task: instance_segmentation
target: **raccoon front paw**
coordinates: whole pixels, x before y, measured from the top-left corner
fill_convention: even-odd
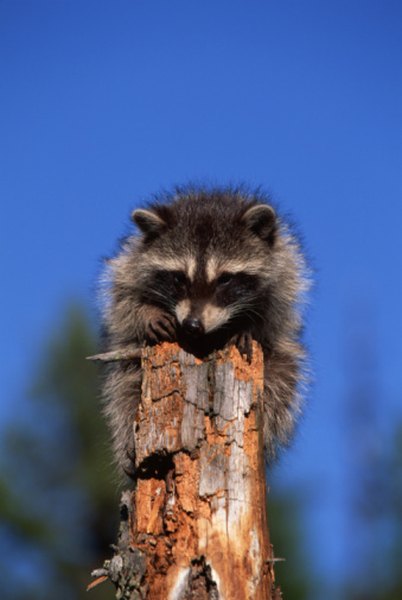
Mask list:
[[[153,345],[163,341],[168,341],[172,342],[176,341],[176,323],[174,317],[166,313],[159,313],[149,320],[145,334],[147,343]]]
[[[253,353],[253,348],[252,343],[253,339],[251,334],[248,332],[244,332],[237,334],[231,339],[230,343],[236,346],[241,356],[245,356],[248,363],[252,363]]]

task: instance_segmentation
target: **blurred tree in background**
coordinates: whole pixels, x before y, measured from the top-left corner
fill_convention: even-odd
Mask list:
[[[398,422],[394,433],[394,437],[392,441],[390,459],[388,465],[388,471],[390,488],[387,495],[389,509],[388,513],[390,517],[390,542],[387,554],[387,570],[389,571],[388,588],[387,592],[389,598],[398,599],[402,598],[402,572],[401,568],[402,562],[402,423]]]
[[[358,521],[360,529],[365,531],[364,539],[368,540],[366,551],[362,557],[367,559],[366,567],[347,581],[342,597],[348,600],[400,600],[402,596],[402,434],[402,425],[398,420],[394,430],[389,439],[389,445],[377,459],[377,464],[371,464],[368,470],[360,480],[360,492],[358,510]],[[350,536],[358,535],[358,531],[351,529]]]
[[[118,486],[112,471],[112,462],[107,443],[107,433],[100,412],[98,372],[96,367],[84,359],[96,351],[97,341],[89,319],[82,307],[77,305],[69,308],[62,321],[47,343],[29,394],[30,403],[8,428],[1,454],[2,472],[0,483],[0,501],[2,573],[2,598],[54,598],[69,599],[84,596],[91,569],[102,565],[104,559],[112,554],[109,545],[115,540],[118,511]],[[113,598],[112,587],[108,582],[93,592],[95,598]]]
[[[376,465],[371,465],[370,477],[360,479],[360,504],[358,510],[358,530],[351,528],[349,532],[349,538],[353,541],[359,530],[364,530],[364,539],[368,541],[365,553],[358,559],[367,558],[367,563],[361,570],[347,579],[343,591],[338,595],[341,600],[400,600],[402,596],[402,434],[402,424],[397,422],[394,433],[389,440],[390,444],[385,453]],[[357,558],[352,555],[350,560]]]
[[[305,548],[305,542],[301,529],[304,498],[300,489],[279,487],[275,483],[268,496],[268,519],[271,542],[273,546],[275,557],[285,560],[276,562],[274,566],[276,580],[280,587],[283,594],[284,600],[309,600],[313,597],[315,584],[315,575],[312,571],[305,557],[311,554]]]
[[[69,600],[89,597],[85,591],[92,569],[101,566],[104,559],[111,555],[110,544],[116,540],[119,496],[119,487],[113,470],[106,428],[100,412],[99,373],[95,365],[84,358],[97,351],[97,339],[86,311],[77,304],[69,308],[45,346],[29,396],[30,401],[7,430],[1,454],[2,475],[0,481],[0,537],[2,598],[11,599]],[[300,495],[294,490],[288,491],[282,487],[269,495],[269,515],[272,539],[276,556],[285,558],[286,562],[277,564],[275,569],[286,600],[308,600],[311,596],[310,572],[302,559],[303,546],[300,529]],[[107,581],[89,593],[96,600],[114,598],[114,588]]]
[[[385,426],[382,414],[385,392],[382,388],[377,351],[378,345],[375,334],[375,328],[370,315],[363,321],[356,319],[353,327],[349,327],[350,332],[345,353],[348,390],[343,407],[343,440],[346,452],[344,473],[345,483],[343,487],[345,508],[344,552],[345,560],[343,589],[339,593],[339,598],[347,600],[399,600],[402,596],[402,429],[400,417],[396,416],[394,427]]]

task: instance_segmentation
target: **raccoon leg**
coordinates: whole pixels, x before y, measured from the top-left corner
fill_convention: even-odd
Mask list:
[[[134,421],[141,394],[141,373],[139,365],[132,362],[128,363],[120,362],[122,363],[109,365],[104,388],[104,406],[103,410],[108,422],[111,433],[114,453],[116,462],[123,471],[132,473],[132,458],[134,455],[134,433],[133,429]]]
[[[293,434],[298,414],[300,410],[301,400],[299,385],[303,378],[301,374],[301,370],[304,354],[302,346],[293,340],[279,340],[271,352],[264,352],[264,361],[265,365],[264,382],[263,424],[264,442],[267,453],[267,459],[275,458],[277,445],[287,445]]]

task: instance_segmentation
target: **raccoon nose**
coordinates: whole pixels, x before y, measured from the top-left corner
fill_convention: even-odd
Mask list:
[[[192,317],[187,317],[187,318],[183,320],[182,326],[185,332],[191,335],[195,336],[202,335],[204,332],[204,328],[202,323],[200,319]]]

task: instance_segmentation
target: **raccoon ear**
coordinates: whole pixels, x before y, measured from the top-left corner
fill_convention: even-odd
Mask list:
[[[258,204],[250,208],[243,214],[242,219],[248,228],[262,239],[271,243],[273,242],[276,229],[276,215],[274,210],[271,206],[263,204]]]
[[[137,209],[132,212],[131,218],[136,224],[143,234],[149,237],[153,237],[159,234],[166,226],[165,221],[161,218],[154,212],[149,210],[141,209]]]

